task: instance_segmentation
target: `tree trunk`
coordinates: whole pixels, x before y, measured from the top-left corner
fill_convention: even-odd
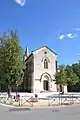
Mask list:
[[[11,88],[8,84],[7,89],[8,98],[10,98],[11,94],[10,95],[11,91]]]

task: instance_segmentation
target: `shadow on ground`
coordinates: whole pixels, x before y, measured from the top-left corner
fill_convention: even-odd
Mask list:
[[[28,108],[12,108],[8,110],[11,112],[22,111],[30,111],[32,109]]]
[[[54,109],[53,108],[52,112],[60,112],[60,110]]]

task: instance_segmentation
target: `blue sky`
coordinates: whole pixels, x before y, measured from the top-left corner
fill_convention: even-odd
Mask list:
[[[18,4],[15,0],[0,0],[0,34],[2,34],[5,30],[6,32],[10,29],[17,30],[19,34],[21,41],[20,43],[23,48],[26,49],[24,48],[28,45],[29,50],[31,51],[42,46],[47,46],[51,48],[53,50],[55,50],[58,55],[58,60],[60,64],[71,64],[77,62],[78,57],[79,59],[80,49],[80,7],[80,0],[26,0],[25,4],[23,7]]]

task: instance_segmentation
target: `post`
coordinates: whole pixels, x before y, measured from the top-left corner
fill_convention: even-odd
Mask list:
[[[60,104],[60,86],[59,88],[59,106]]]
[[[61,104],[61,94],[60,83],[59,86],[59,104]]]

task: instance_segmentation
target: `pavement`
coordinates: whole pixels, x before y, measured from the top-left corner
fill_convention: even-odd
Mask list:
[[[67,106],[66,108],[66,106],[62,107],[58,107],[44,108],[18,108],[6,106],[3,106],[1,103],[0,106],[0,119],[3,120],[80,120],[80,105]]]

